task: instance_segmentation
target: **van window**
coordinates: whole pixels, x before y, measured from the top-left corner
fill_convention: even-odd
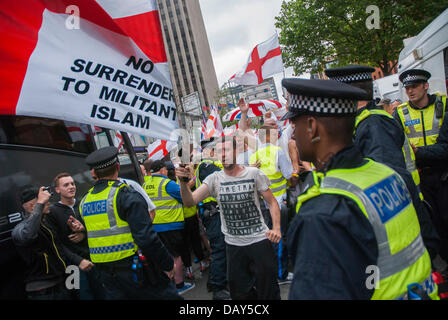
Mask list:
[[[87,125],[73,122],[53,119],[22,116],[0,116],[0,144],[9,144],[33,146],[72,151],[84,153],[89,153],[94,150],[91,131]]]

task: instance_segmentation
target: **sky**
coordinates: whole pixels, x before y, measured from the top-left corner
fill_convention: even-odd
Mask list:
[[[246,63],[253,48],[258,44],[268,39],[276,32],[275,24],[275,16],[279,14],[281,6],[283,0],[199,0],[209,43],[213,59],[219,86],[226,82],[230,77],[241,69]],[[281,73],[274,76],[280,102],[286,102],[282,97],[281,84],[281,79],[285,76]],[[284,73],[288,77],[293,75],[293,68],[287,68]]]

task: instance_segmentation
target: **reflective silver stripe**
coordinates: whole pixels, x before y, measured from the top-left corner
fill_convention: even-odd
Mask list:
[[[270,179],[270,182],[273,184],[281,182],[285,179],[283,176],[277,179]]]
[[[104,230],[88,231],[88,238],[95,238],[111,236],[119,235],[129,233],[131,232],[129,227],[127,226],[123,226],[125,227],[118,227]]]
[[[361,188],[342,179],[331,177],[325,177],[321,185],[321,189],[331,188],[344,190],[353,194],[361,201],[364,206],[370,222],[374,230],[378,246],[378,266],[380,270],[380,279],[386,278],[401,271],[414,264],[425,252],[425,248],[420,234],[416,237],[410,245],[393,255],[391,253],[389,242],[385,225],[381,222],[380,215],[370,200]],[[397,178],[402,179],[397,174]]]
[[[107,200],[107,214],[109,221],[111,230],[117,227],[117,223],[114,210],[114,197],[115,193],[118,188],[118,187],[113,185],[110,190]]]
[[[423,289],[429,295],[434,292],[435,288],[435,284],[431,273],[430,274],[424,281],[420,283],[420,285]],[[401,296],[396,299],[398,300],[409,300],[408,291],[406,291],[406,293]]]
[[[173,206],[157,206],[156,211],[159,210],[168,209],[166,210],[176,209],[183,208],[183,205],[181,204]]]
[[[410,133],[408,135],[409,138],[423,138],[423,131],[417,133],[413,125],[409,126],[403,125],[406,127],[410,130]],[[403,116],[404,114],[405,123],[411,121],[412,121],[409,110],[407,106],[406,106],[402,108]]]
[[[280,191],[284,189],[287,189],[287,184],[283,184],[285,185],[282,185],[276,188],[271,189],[272,193],[275,193]]]
[[[150,199],[153,201],[166,201],[171,200],[174,198],[168,197],[154,197]]]
[[[409,142],[407,135],[405,133],[404,138],[404,143],[403,147],[405,158],[406,169],[412,174],[417,168],[416,167],[415,162],[412,158],[411,152],[414,152],[410,149],[412,148]]]
[[[79,206],[79,210],[82,218],[84,218],[83,216],[83,212],[82,210],[83,206],[88,194],[86,194],[82,199]]]
[[[434,113],[432,125],[432,129],[430,130],[426,130],[425,132],[427,137],[430,136],[434,135],[438,135],[440,130],[439,126],[440,124],[440,119],[436,117],[436,113],[434,109]]]
[[[167,179],[162,179],[162,180],[159,185],[158,190],[158,198],[163,198],[162,195],[162,187],[164,183],[166,180]]]

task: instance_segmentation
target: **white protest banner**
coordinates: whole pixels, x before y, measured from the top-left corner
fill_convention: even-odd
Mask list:
[[[0,6],[0,59],[3,65],[0,71],[0,114],[45,117],[95,125],[145,136],[167,139],[178,126],[172,88],[157,8],[156,0],[97,0],[29,0],[25,1],[1,1]]]

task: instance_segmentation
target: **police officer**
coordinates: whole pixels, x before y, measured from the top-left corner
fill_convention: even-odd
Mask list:
[[[230,299],[230,294],[227,290],[227,270],[226,249],[224,235],[221,230],[221,221],[218,207],[216,199],[212,197],[208,197],[198,204],[200,217],[205,229],[206,235],[210,243],[211,249],[211,261],[209,267],[209,277],[207,285],[208,289],[212,291],[214,300],[225,300]],[[214,158],[214,150],[217,142],[213,138],[211,139],[202,141],[201,144],[203,157],[195,172],[196,178],[196,190],[201,186],[206,177],[217,171],[223,170],[222,164]]]
[[[307,191],[298,198],[297,213],[290,225],[288,233],[288,247],[294,266],[294,277],[289,294],[289,299],[409,299],[415,291],[423,298],[437,298],[437,287],[432,280],[430,259],[421,237],[418,219],[409,194],[401,177],[387,166],[363,157],[359,149],[353,145],[352,137],[358,100],[364,99],[365,91],[339,82],[327,80],[283,79],[282,84],[291,95],[289,111],[284,118],[292,120],[295,125],[294,134],[301,159],[313,162],[318,171],[309,176]],[[412,288],[407,287],[415,282]]]
[[[100,280],[104,287],[106,299],[181,299],[170,279],[173,275],[173,259],[158,237],[152,226],[146,202],[140,194],[125,184],[118,181],[118,174],[120,167],[117,147],[106,147],[95,151],[86,158],[86,162],[94,172],[99,179],[82,200],[80,204],[80,213],[87,229],[88,241],[91,259],[98,269]]]
[[[423,239],[432,259],[436,257],[440,244],[440,239],[431,221],[429,213],[427,208],[422,201],[423,197],[420,191],[420,178],[415,163],[414,153],[410,144],[403,131],[391,115],[377,105],[373,99],[373,85],[371,73],[375,71],[372,67],[360,65],[350,65],[344,67],[334,68],[325,70],[325,74],[331,79],[340,82],[362,89],[366,92],[366,97],[357,102],[358,108],[356,115],[354,134],[354,143],[360,150],[363,156],[386,165],[390,167],[400,175],[406,184],[407,188],[411,194],[413,203],[416,209],[422,230]]]
[[[439,94],[428,94],[429,87],[428,80],[431,76],[430,72],[420,69],[410,69],[400,74],[399,78],[405,88],[409,101],[400,105],[395,112],[394,116],[407,136],[415,151],[416,162],[420,172],[422,193],[431,206],[431,216],[442,241],[439,254],[444,260],[448,261],[448,169],[448,119],[445,115],[446,109],[446,97]]]
[[[149,180],[143,184],[143,188],[154,203],[156,207],[155,216],[153,220],[153,227],[168,250],[174,258],[175,268],[175,282],[178,293],[183,294],[191,290],[195,287],[194,283],[184,282],[184,263],[187,263],[188,247],[184,238],[184,212],[179,185],[168,177],[168,173],[167,164],[160,160],[155,160],[151,166],[151,175]]]

